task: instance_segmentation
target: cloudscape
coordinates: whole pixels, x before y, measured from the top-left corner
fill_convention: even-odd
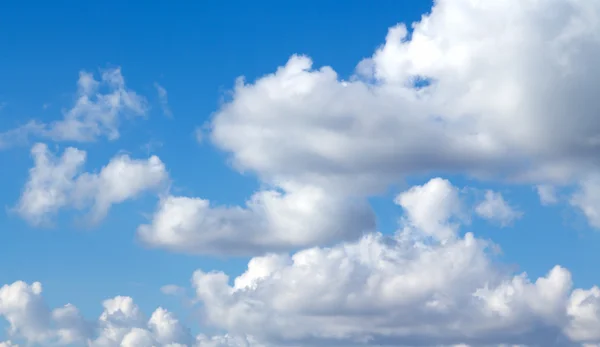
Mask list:
[[[178,3],[88,2],[69,7],[51,3],[0,4],[0,136],[1,200],[5,207],[0,217],[0,346],[177,347],[375,347],[600,346],[600,64],[600,0],[534,0],[336,1],[301,2],[218,2]]]

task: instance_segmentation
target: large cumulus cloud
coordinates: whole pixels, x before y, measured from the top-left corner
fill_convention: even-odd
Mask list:
[[[457,217],[466,215],[467,211],[454,208],[460,200],[457,189],[446,180],[434,179],[422,186],[417,186],[403,193],[396,199],[406,212],[396,236],[388,237],[376,233],[367,235],[357,241],[344,243],[328,248],[318,247],[306,249],[293,254],[271,254],[253,258],[244,273],[232,280],[224,273],[197,271],[192,281],[208,322],[233,334],[250,334],[261,341],[275,345],[320,346],[446,346],[464,344],[472,346],[513,345],[544,346],[564,346],[600,342],[600,304],[598,288],[573,290],[570,271],[560,266],[555,266],[543,277],[531,280],[526,273],[514,274],[499,263],[494,255],[497,249],[492,243],[478,238],[472,233],[461,234]]]
[[[350,240],[373,227],[374,220],[365,199],[415,174],[436,173],[460,174],[489,180],[536,185],[544,204],[557,203],[556,188],[566,187],[572,196],[562,199],[581,211],[596,228],[599,213],[594,194],[600,187],[597,177],[600,140],[600,100],[595,96],[600,86],[600,70],[595,62],[600,56],[600,3],[592,0],[517,0],[501,1],[437,0],[431,11],[409,29],[404,23],[390,28],[383,45],[357,64],[356,73],[345,80],[330,66],[314,67],[310,57],[296,54],[274,72],[249,82],[240,77],[229,98],[215,113],[209,124],[211,142],[229,155],[235,169],[256,174],[265,188],[248,199],[247,206],[214,206],[201,197],[172,196],[162,200],[150,224],[140,227],[140,238],[150,245],[190,253],[255,253],[318,245],[331,240]],[[521,215],[509,206],[494,216],[485,208],[503,201],[491,195],[490,200],[479,208],[480,215],[506,226]],[[307,221],[301,239],[294,225],[299,218]],[[316,209],[308,215],[302,201],[312,201]]]
[[[358,63],[356,75],[345,81],[329,66],[315,68],[308,56],[296,55],[274,72],[249,83],[240,78],[234,89],[231,100],[217,111],[211,123],[213,143],[230,154],[237,169],[254,171],[266,182],[279,186],[291,181],[325,187],[332,192],[368,195],[380,191],[407,175],[426,172],[457,173],[524,183],[570,185],[584,182],[583,188],[589,191],[587,176],[599,169],[597,153],[600,143],[600,102],[596,96],[600,83],[600,70],[595,62],[600,55],[600,3],[591,0],[503,1],[437,0],[430,13],[414,24],[410,32],[404,24],[391,27],[384,43],[372,56]],[[578,205],[587,199],[575,199]]]
[[[594,166],[600,125],[596,116],[600,106],[595,97],[600,73],[593,62],[600,53],[598,12],[600,7],[596,2],[587,0],[501,1],[439,0],[430,14],[415,24],[410,39],[404,24],[391,28],[384,44],[373,56],[359,64],[362,79],[342,81],[331,67],[313,69],[311,59],[305,56],[295,56],[274,73],[247,84],[242,81],[235,88],[232,101],[219,110],[214,119],[212,137],[217,145],[231,152],[236,164],[276,181],[286,178],[305,181],[350,177],[354,183],[373,175],[378,178],[423,170],[454,170],[491,173],[500,166],[507,176],[534,179],[567,179],[589,165]],[[414,78],[429,80],[430,84],[421,88],[414,87]],[[566,163],[579,163],[572,169]]]

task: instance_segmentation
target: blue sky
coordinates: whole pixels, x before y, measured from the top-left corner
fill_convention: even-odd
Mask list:
[[[254,194],[268,189],[289,195],[306,187],[316,187],[328,197],[322,208],[332,214],[322,218],[347,218],[327,225],[351,227],[361,223],[350,202],[368,201],[376,217],[378,231],[391,237],[403,225],[437,238],[437,231],[428,232],[410,212],[412,204],[393,203],[396,196],[437,176],[450,180],[470,216],[462,224],[457,237],[472,231],[479,239],[492,240],[503,252],[489,257],[517,273],[525,271],[533,283],[558,264],[570,270],[574,288],[590,288],[600,282],[594,264],[600,263],[600,235],[594,226],[598,200],[593,198],[598,167],[584,149],[573,149],[569,139],[591,135],[597,123],[593,104],[587,109],[571,103],[567,97],[555,99],[554,110],[573,110],[576,124],[588,124],[589,134],[584,128],[564,126],[571,112],[548,112],[543,103],[557,93],[586,94],[560,86],[579,84],[592,91],[597,85],[592,76],[557,74],[542,83],[551,83],[547,90],[536,88],[544,71],[527,70],[531,55],[489,54],[490,66],[483,64],[487,52],[467,46],[475,41],[464,40],[464,57],[449,48],[461,46],[460,35],[474,37],[485,16],[509,7],[469,9],[466,0],[441,0],[432,25],[421,27],[421,34],[449,51],[440,53],[413,38],[414,48],[395,51],[388,30],[400,23],[415,23],[432,10],[431,1],[322,1],[294,2],[169,2],[92,1],[68,5],[37,1],[0,3],[0,134],[22,127],[33,119],[45,125],[64,118],[76,101],[80,71],[88,71],[100,82],[102,72],[119,67],[127,88],[146,100],[146,110],[140,118],[117,113],[119,137],[113,140],[101,135],[90,141],[66,140],[42,131],[0,150],[2,174],[0,202],[6,209],[1,213],[0,284],[42,282],[44,302],[52,309],[72,302],[89,321],[102,314],[102,300],[119,295],[131,296],[148,316],[160,305],[175,313],[193,332],[245,332],[238,326],[229,330],[225,322],[202,323],[200,309],[183,304],[184,299],[163,294],[160,287],[171,283],[185,288],[191,296],[190,279],[195,269],[222,271],[233,279],[246,271],[249,258],[272,252],[282,253],[358,240],[358,233],[278,247],[267,246],[239,255],[218,251],[177,251],[186,247],[144,243],[135,233],[140,225],[149,223],[164,194],[209,199],[212,206],[242,206]],[[51,227],[33,224],[16,209],[30,176],[29,171],[34,165],[30,151],[37,142],[46,143],[50,152],[58,156],[71,146],[87,152],[84,172],[97,173],[115,156],[126,155],[140,161],[156,154],[164,165],[167,179],[122,202],[114,203],[102,221],[92,225],[81,218],[90,207],[78,211],[67,205],[51,216]],[[273,74],[295,54],[311,57],[314,70],[329,65],[343,81],[377,80],[371,87],[396,84],[401,70],[432,77],[431,102],[405,108],[391,99],[366,100],[363,104],[340,112],[341,117],[356,111],[355,123],[369,131],[347,134],[357,142],[389,136],[392,147],[405,152],[383,154],[379,162],[379,154],[347,149],[321,131],[319,120],[306,126],[297,118],[336,105],[354,104],[341,90],[322,103],[314,96],[287,102],[279,94],[257,95],[267,89],[250,90],[267,74]],[[476,127],[502,149],[473,144],[474,150],[455,150],[455,142],[441,143],[420,125],[408,120],[396,129],[365,121],[384,115],[415,112],[441,113],[449,133],[463,139]],[[534,17],[540,13],[551,13],[562,5],[558,4],[525,7],[510,13],[525,40],[553,34],[551,24],[567,33],[565,21]],[[255,125],[259,129],[293,139],[306,129],[302,146],[260,140],[237,124]],[[518,52],[523,46],[506,43],[506,32],[493,20],[483,34]],[[535,187],[540,185],[556,187],[559,195],[555,204],[543,205]],[[500,194],[503,206],[491,205],[489,215],[476,211],[489,191]],[[522,68],[516,89],[499,74],[488,72],[508,66],[506,74],[512,76],[512,65]],[[568,52],[590,48],[591,57],[598,43],[566,38]],[[579,10],[593,1],[579,1],[566,12],[592,32]],[[368,78],[356,77],[356,65],[367,58],[376,72]],[[290,118],[270,127],[263,122],[271,111]],[[223,234],[241,217],[225,211]],[[565,60],[583,66],[589,61],[574,53]],[[0,340],[24,341],[23,337],[0,331]],[[329,160],[341,178],[334,182],[327,165],[316,166]],[[237,77],[245,76],[246,90],[233,90]],[[547,140],[546,135],[569,127],[557,141]],[[515,111],[528,120],[507,125]],[[443,36],[468,19],[476,23]],[[250,218],[247,227],[257,224],[259,236],[263,220]],[[497,87],[499,100],[490,97],[488,86]],[[312,157],[311,140],[322,152]],[[162,100],[156,85],[165,89],[168,99]],[[111,87],[102,84],[97,93],[108,93]],[[483,82],[481,91],[464,87]],[[574,202],[578,191],[585,197],[580,204]],[[540,127],[543,113],[552,119]],[[411,61],[395,70],[392,65],[402,61]],[[537,43],[542,53],[547,48],[543,40]],[[262,336],[265,346],[277,345],[268,339]],[[583,341],[565,329],[573,341]],[[198,142],[196,129],[202,129],[202,139]],[[535,331],[522,340],[535,339]],[[409,37],[397,42],[410,45]],[[329,95],[324,89],[314,95]]]

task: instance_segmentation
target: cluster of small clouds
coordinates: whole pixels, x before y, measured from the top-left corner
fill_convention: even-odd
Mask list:
[[[544,276],[532,281],[525,273],[513,275],[495,262],[492,242],[477,238],[473,233],[460,233],[461,221],[468,220],[470,211],[462,202],[459,190],[447,180],[436,178],[400,194],[395,200],[405,212],[397,232],[393,237],[371,232],[356,240],[337,244],[331,247],[311,247],[293,253],[271,253],[251,258],[245,272],[232,280],[223,272],[196,271],[192,277],[192,285],[207,325],[228,331],[227,335],[193,337],[174,315],[160,307],[147,319],[130,297],[119,296],[103,302],[104,310],[96,322],[86,321],[72,304],[49,310],[43,300],[41,283],[16,282],[0,288],[0,315],[8,320],[10,335],[43,345],[132,346],[197,346],[201,347],[318,346],[330,345],[367,346],[498,346],[503,344],[518,345],[570,346],[600,343],[600,288],[574,289],[569,270],[559,266],[553,268]],[[163,287],[165,294],[184,295],[185,289],[172,285]]]
[[[93,322],[87,321],[82,317],[77,308],[70,304],[51,310],[47,306],[42,296],[42,285],[38,282],[29,284],[20,281],[0,288],[0,314],[9,322],[9,334],[24,338],[27,342],[47,346],[73,345],[95,347],[147,347],[158,346],[171,347],[196,346],[208,347],[201,340],[196,344],[188,329],[182,326],[179,320],[170,312],[162,308],[156,309],[148,319],[130,297],[119,296],[106,300],[102,303],[104,309],[97,321]],[[17,346],[9,341],[0,344],[4,347]]]
[[[320,187],[299,186],[282,193],[276,190],[261,191],[254,194],[244,207],[212,206],[208,200],[166,194],[160,199],[158,208],[148,224],[139,225],[137,237],[147,245],[185,253],[200,254],[256,255],[264,252],[283,251],[356,239],[365,233],[376,230],[374,214],[367,202],[332,196]],[[99,223],[113,205],[139,196],[144,192],[168,188],[168,172],[163,162],[156,155],[145,159],[131,159],[126,153],[115,156],[97,173],[83,172],[87,152],[72,147],[66,148],[60,157],[52,153],[45,144],[35,144],[31,151],[34,162],[20,200],[14,210],[33,225],[48,225],[60,210],[68,209],[83,210],[87,212],[92,223]],[[425,192],[413,189],[400,197],[396,201],[400,206],[417,207],[410,213],[417,213],[412,219],[419,222],[420,230],[450,235],[454,231],[438,229],[439,220],[430,220],[430,215],[419,216],[419,206],[426,212],[433,205],[442,213],[438,219],[443,220],[453,211],[462,208],[458,197],[438,196],[425,202],[421,197]],[[484,199],[473,208],[480,217],[498,222],[503,226],[520,217],[521,213],[511,207],[498,192],[487,191]]]
[[[504,227],[517,222],[525,214],[500,193],[488,189],[474,206],[467,205],[460,190],[441,177],[405,190],[393,201],[404,210],[397,233],[389,237],[376,232],[375,217],[367,199],[415,174],[445,173],[536,187],[542,205],[565,203],[581,211],[593,228],[600,228],[600,165],[597,154],[600,147],[600,101],[595,94],[600,88],[600,2],[592,0],[510,0],[502,1],[438,0],[428,14],[408,30],[404,23],[390,28],[384,44],[370,57],[358,63],[355,76],[343,81],[330,66],[314,69],[310,57],[295,55],[275,71],[252,82],[239,78],[229,100],[217,110],[203,136],[230,155],[235,169],[255,173],[263,185],[243,206],[216,205],[205,198],[162,193],[154,214],[137,229],[137,236],[146,246],[193,254],[253,256],[243,274],[231,280],[224,272],[195,271],[191,280],[207,324],[224,331],[227,335],[192,337],[172,314],[159,307],[148,321],[129,297],[117,297],[104,302],[104,312],[96,322],[87,322],[72,305],[48,311],[41,296],[41,284],[17,282],[0,288],[0,314],[9,321],[9,335],[44,345],[77,343],[92,346],[212,346],[216,347],[317,346],[591,346],[600,345],[600,288],[574,289],[569,270],[557,265],[539,279],[508,272],[493,259],[492,243],[460,230],[474,215]],[[83,171],[87,153],[69,146],[59,157],[41,143],[31,149],[35,164],[14,211],[35,225],[46,223],[62,209],[86,210],[93,222],[99,222],[113,205],[168,185],[168,171],[158,156],[135,160],[126,155],[117,155],[97,173]],[[127,88],[119,68],[103,72],[99,81],[87,73],[80,73],[77,102],[60,121],[48,124],[33,122],[0,135],[0,147],[9,139],[26,140],[30,134],[57,141],[90,141],[102,137],[117,139],[122,116],[146,114],[147,100]],[[155,84],[164,113],[170,115],[166,89]],[[185,295],[181,287],[165,286],[164,294]]]

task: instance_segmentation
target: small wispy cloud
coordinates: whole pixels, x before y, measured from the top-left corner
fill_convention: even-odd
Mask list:
[[[156,141],[149,141],[141,146],[140,148],[146,152],[144,153],[148,156],[155,150],[163,146],[164,145],[160,142]]]
[[[8,130],[9,131],[0,132],[0,150],[9,148],[15,146],[23,145],[28,143],[30,136],[39,134],[44,132],[44,124],[35,121],[31,121],[26,124],[20,126],[14,129]]]
[[[147,100],[134,91],[127,88],[120,68],[102,70],[100,79],[96,79],[92,73],[81,71],[77,83],[76,101],[71,108],[63,112],[63,118],[47,123],[32,120],[27,123],[16,128],[0,132],[0,149],[28,143],[30,137],[39,137],[59,141],[92,142],[103,136],[112,141],[119,138],[119,125],[122,118],[129,115],[144,116],[147,111]],[[41,108],[46,109],[51,104],[43,104]],[[104,92],[99,92],[101,87]]]
[[[164,114],[168,117],[173,117],[173,115],[168,103],[168,94],[166,89],[158,83],[156,82],[155,81],[154,85],[157,91],[159,99],[160,104]]]
[[[198,143],[202,143],[204,139],[204,132],[202,128],[196,128],[194,132],[194,134],[195,138]]]
[[[160,288],[161,292],[166,295],[179,296],[185,295],[186,290],[182,287],[172,284],[168,284],[170,285],[165,285]]]
[[[538,194],[542,205],[552,205],[558,203],[558,199],[555,187],[554,187],[550,185],[537,185],[536,188]]]
[[[485,219],[499,223],[503,227],[509,226],[514,221],[522,217],[523,213],[515,209],[506,202],[501,193],[495,192],[488,189],[485,194],[485,199],[476,206],[475,209],[476,214]]]

